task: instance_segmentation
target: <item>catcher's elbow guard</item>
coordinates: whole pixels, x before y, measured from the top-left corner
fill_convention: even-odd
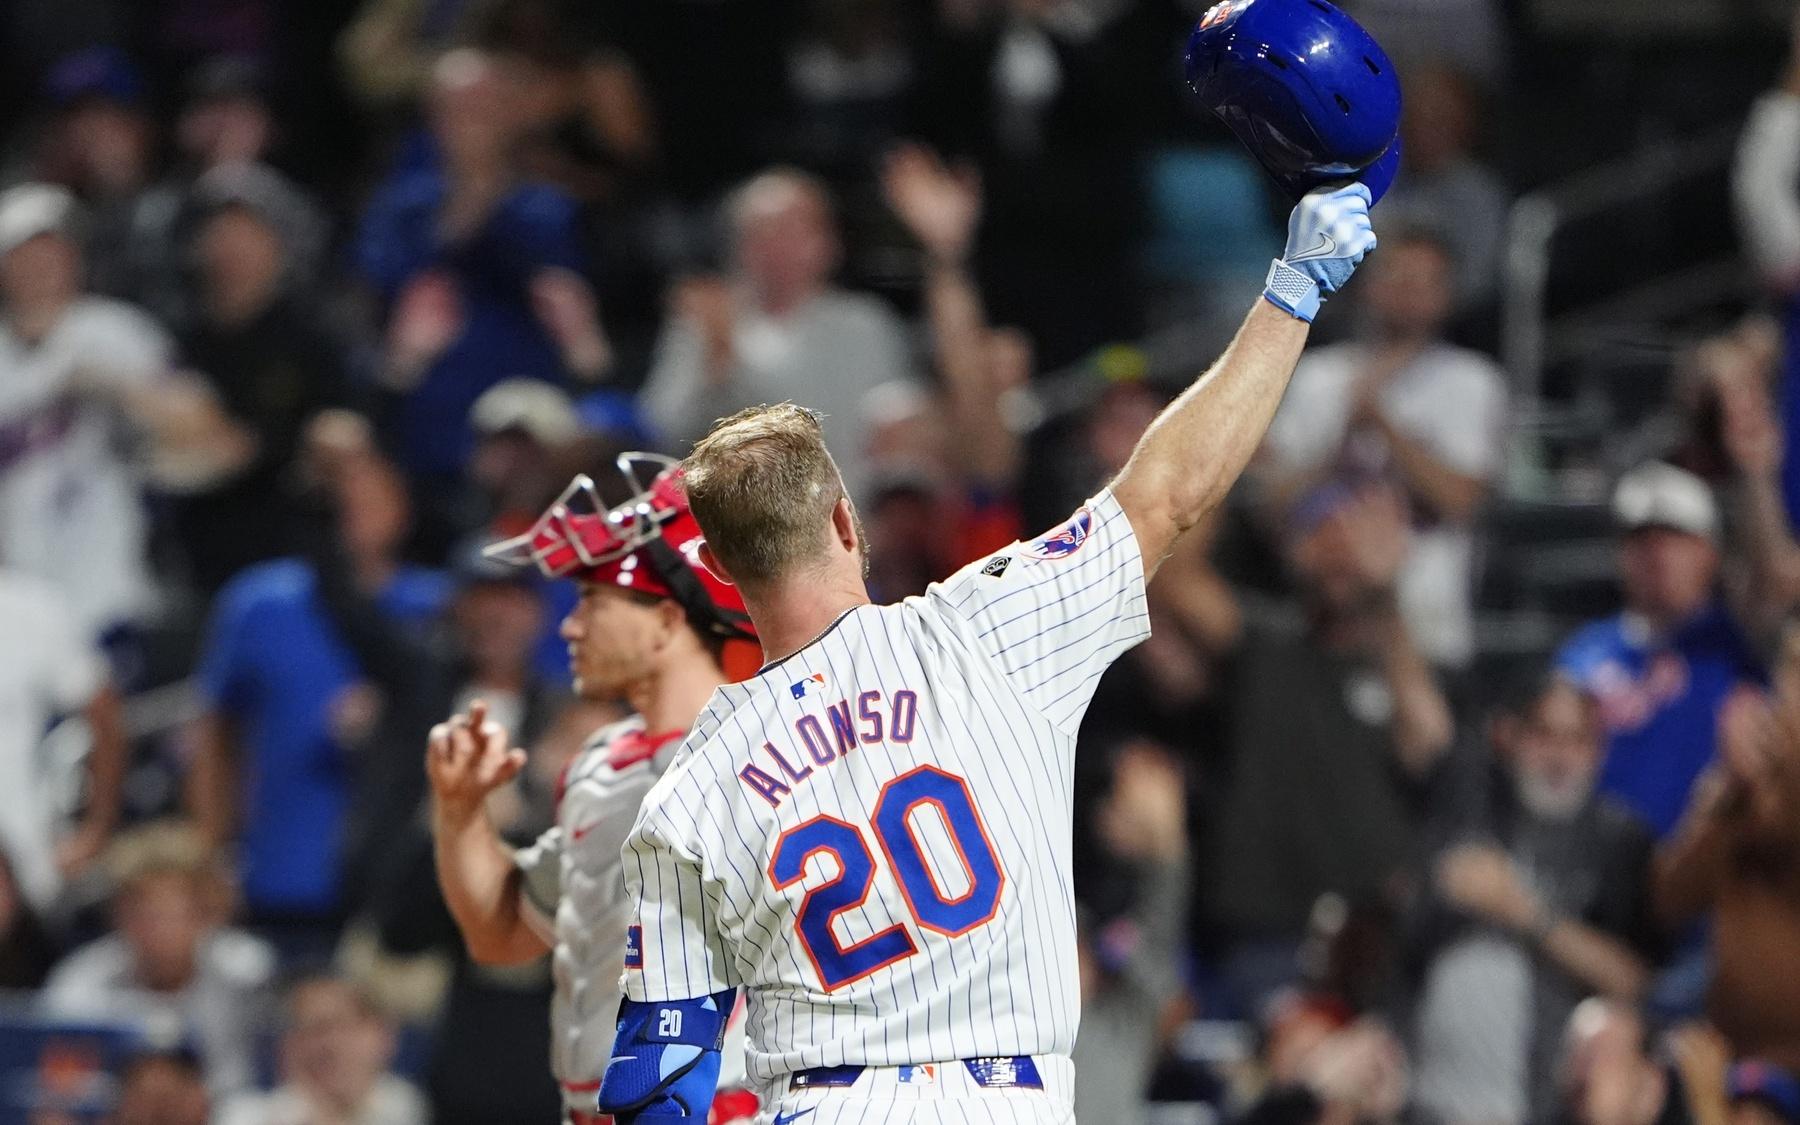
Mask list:
[[[718,1082],[723,1038],[735,998],[735,990],[727,990],[704,997],[680,1001],[640,1002],[626,998],[621,1005],[615,1046],[597,1095],[598,1112],[615,1116],[622,1125],[644,1125],[705,1120]]]

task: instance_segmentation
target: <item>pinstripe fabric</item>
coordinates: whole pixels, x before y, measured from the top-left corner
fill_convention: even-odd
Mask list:
[[[1109,490],[1101,492],[1064,527],[971,564],[918,598],[849,610],[815,642],[745,682],[719,688],[666,773],[646,798],[623,852],[628,900],[635,899],[644,967],[625,971],[625,992],[637,1000],[684,999],[743,984],[748,989],[749,1076],[768,1090],[794,1069],[857,1063],[885,1066],[999,1055],[1067,1056],[1080,1014],[1070,853],[1074,737],[1100,674],[1116,657],[1149,634],[1141,556],[1129,522]],[[812,948],[799,924],[808,892],[828,896],[848,867],[828,849],[809,852],[798,877],[779,890],[770,871],[785,835],[822,816],[843,823],[832,840],[864,839],[874,869],[866,897],[845,896],[823,932],[839,950]],[[886,785],[924,766],[964,783],[978,821],[951,819],[952,801],[914,803],[904,825],[930,876],[904,886],[870,821]],[[966,856],[972,846],[990,849],[1005,880],[987,921],[948,909],[957,926],[923,926],[906,894],[980,902]],[[897,926],[912,941],[913,953],[874,967],[857,948]],[[1003,1121],[1022,1091],[982,1091],[969,1120]],[[1020,1120],[1047,1120],[1041,1095]],[[819,1111],[817,1121],[879,1120]],[[896,1108],[894,1120],[961,1120],[953,1116],[920,1118]]]

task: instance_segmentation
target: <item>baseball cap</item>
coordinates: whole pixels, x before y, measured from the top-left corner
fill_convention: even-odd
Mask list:
[[[44,183],[27,183],[0,192],[0,254],[5,254],[33,238],[46,234],[57,234],[71,238],[75,237],[80,209],[75,197],[64,188]]]
[[[1789,1122],[1800,1125],[1800,1079],[1782,1068],[1759,1061],[1750,1060],[1737,1063],[1731,1068],[1728,1078],[1728,1095],[1731,1101],[1753,1100],[1763,1103]]]
[[[513,378],[496,384],[481,395],[470,409],[470,425],[481,435],[494,435],[510,430],[519,430],[544,445],[554,446],[563,444],[577,437],[581,430],[580,420],[567,395],[555,386],[537,379]]]
[[[1711,489],[1702,479],[1687,471],[1663,462],[1648,462],[1631,469],[1619,481],[1613,493],[1613,515],[1620,527],[1627,531],[1653,527],[1667,528],[1710,539],[1715,538],[1718,530],[1718,513]]]
[[[124,52],[115,47],[99,46],[85,49],[63,56],[51,68],[45,80],[44,92],[58,108],[65,108],[83,99],[98,98],[128,106],[138,105],[143,99],[143,82],[137,67]]]

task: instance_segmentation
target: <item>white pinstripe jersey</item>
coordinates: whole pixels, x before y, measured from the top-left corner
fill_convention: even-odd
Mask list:
[[[1068,1054],[1078,1026],[1079,994],[1071,872],[1072,775],[1076,732],[1099,676],[1116,657],[1149,634],[1140,548],[1122,509],[1108,489],[1044,538],[1014,544],[895,606],[857,606],[808,646],[744,682],[721,687],[643,806],[623,853],[627,897],[638,905],[627,935],[625,990],[636,1001],[685,999],[740,985],[748,989],[749,1077],[762,1083],[797,1069],[845,1064],[896,1065],[998,1055]]]

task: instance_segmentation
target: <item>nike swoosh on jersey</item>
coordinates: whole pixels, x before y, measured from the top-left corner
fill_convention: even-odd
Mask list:
[[[571,839],[577,842],[581,840],[599,826],[603,822],[593,822],[571,831]]]
[[[797,1110],[786,1114],[777,1114],[773,1120],[772,1125],[787,1125],[803,1116],[813,1113],[816,1107]]]
[[[1305,252],[1286,259],[1290,261],[1308,260],[1317,257],[1328,255],[1336,249],[1337,245],[1336,241],[1329,233],[1321,232],[1319,244]]]

